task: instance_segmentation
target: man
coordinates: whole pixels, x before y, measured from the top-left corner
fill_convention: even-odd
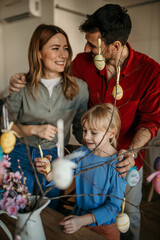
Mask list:
[[[71,70],[73,75],[84,80],[88,85],[90,95],[89,106],[105,102],[109,102],[114,103],[115,99],[113,93],[113,89],[116,84],[117,68],[119,65],[121,70],[119,84],[123,91],[122,98],[116,101],[116,105],[120,112],[122,127],[119,135],[118,144],[119,153],[120,157],[117,165],[117,169],[120,173],[120,177],[125,176],[130,167],[136,165],[142,177],[142,168],[144,155],[144,151],[137,152],[146,145],[157,133],[160,121],[160,65],[152,59],[141,53],[134,51],[127,42],[131,29],[131,20],[125,9],[115,4],[107,4],[99,9],[91,15],[87,16],[86,21],[80,26],[80,30],[85,33],[87,42],[85,46],[85,52],[77,55],[72,64]],[[131,222],[130,231],[126,234],[125,239],[134,240],[139,240],[140,218],[140,214],[138,209],[130,204],[126,204],[125,210],[128,214]],[[138,207],[141,200],[141,192],[142,180],[128,192],[129,186],[126,190],[126,200]],[[93,58],[99,53],[98,41],[99,37],[101,40],[101,46],[102,54],[105,59],[105,68],[101,70],[96,69]],[[16,87],[23,86],[24,82],[12,77],[11,80],[11,91],[15,90]]]

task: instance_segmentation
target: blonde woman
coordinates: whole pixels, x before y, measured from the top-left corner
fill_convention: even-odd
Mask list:
[[[17,159],[20,159],[22,169],[27,180],[27,184],[30,193],[33,193],[34,180],[34,176],[32,168],[29,163],[23,137],[26,136],[29,144],[29,149],[32,159],[40,156],[38,146],[40,143],[44,156],[48,154],[52,155],[52,159],[57,158],[57,149],[56,145],[57,141],[57,120],[61,118],[64,120],[64,140],[65,146],[68,142],[70,137],[70,127],[73,122],[73,133],[78,141],[80,142],[82,138],[82,129],[80,125],[80,120],[83,113],[87,110],[88,96],[88,89],[86,83],[79,79],[75,78],[69,73],[69,69],[72,57],[72,50],[66,33],[58,26],[41,24],[35,30],[31,39],[28,52],[29,66],[29,71],[26,75],[26,86],[18,92],[15,92],[6,99],[10,110],[11,119],[17,121],[21,128],[16,124],[11,128],[20,134],[21,138],[17,140],[17,143],[14,149],[10,154],[13,172],[14,171],[18,170]],[[59,189],[53,189],[49,196],[54,196],[59,194]],[[42,180],[42,175],[39,174],[39,179]]]

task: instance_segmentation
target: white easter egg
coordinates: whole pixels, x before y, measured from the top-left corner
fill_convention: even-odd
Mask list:
[[[135,169],[131,169],[133,170],[129,170],[126,176],[126,178],[128,185],[132,187],[136,185],[139,181],[140,177],[139,172]]]
[[[73,168],[77,167],[76,166],[76,164],[67,159],[57,159],[53,161],[52,166],[52,176],[56,187],[62,190],[63,190],[69,187],[71,184],[73,180]]]
[[[125,213],[119,213],[116,218],[116,222],[118,230],[123,233],[127,232],[129,228],[130,224],[130,220],[127,214]]]

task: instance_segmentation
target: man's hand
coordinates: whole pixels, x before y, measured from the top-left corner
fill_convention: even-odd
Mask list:
[[[70,234],[75,232],[83,226],[81,219],[81,216],[70,215],[70,216],[65,217],[64,219],[59,222],[59,224],[63,226],[64,228],[64,230],[62,230],[66,233]]]
[[[26,82],[25,79],[25,75],[23,73],[20,73],[16,74],[12,76],[11,75],[9,88],[9,92],[11,95],[13,91],[18,92],[21,90],[19,89],[25,87]]]
[[[122,149],[121,149],[118,154],[118,156],[121,155],[118,159],[120,162],[116,164],[116,171],[120,173],[119,176],[120,177],[125,177],[130,168],[135,166],[135,160],[133,156],[133,152],[128,150]]]

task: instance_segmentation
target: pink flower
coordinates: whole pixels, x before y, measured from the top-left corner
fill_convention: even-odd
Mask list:
[[[9,173],[5,173],[4,175],[3,182],[5,183],[9,183],[11,180],[11,175]]]
[[[22,177],[22,176],[19,171],[17,171],[14,173],[14,177],[18,179],[19,181]]]
[[[0,206],[2,210],[6,210],[6,208],[7,198],[2,198],[0,201]]]
[[[11,158],[10,159],[8,155],[3,155],[3,160],[8,160],[8,162]]]
[[[7,160],[3,160],[2,163],[4,167],[9,168],[11,166],[11,162],[10,162]]]
[[[7,210],[8,215],[11,216],[12,215],[17,216],[19,208],[19,207],[15,205],[11,205],[9,206],[8,206],[6,210]]]
[[[27,203],[27,199],[26,198],[19,194],[17,197],[16,202],[22,210],[23,209],[24,209]]]

